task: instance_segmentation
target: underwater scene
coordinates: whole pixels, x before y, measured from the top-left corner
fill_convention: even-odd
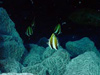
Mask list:
[[[0,0],[0,75],[100,75],[100,1],[98,0],[18,0]]]

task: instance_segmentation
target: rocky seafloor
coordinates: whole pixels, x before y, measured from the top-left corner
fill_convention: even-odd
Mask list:
[[[60,46],[59,46],[58,50],[51,49],[48,47],[45,48],[45,42],[42,40],[38,42],[40,43],[37,43],[42,45],[40,46],[36,44],[28,44],[28,47],[23,44],[23,41],[17,31],[16,31],[14,22],[11,20],[5,9],[1,8],[0,9],[0,75],[100,75],[100,54],[93,41],[92,41],[87,37],[85,37],[79,40],[75,41],[70,41],[66,42],[65,47],[66,47],[65,49]],[[26,49],[30,49],[28,50]]]

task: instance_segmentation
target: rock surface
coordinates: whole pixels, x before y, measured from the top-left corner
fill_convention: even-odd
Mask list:
[[[70,63],[66,65],[66,70],[64,74],[62,75],[100,75],[100,58],[98,58],[96,54],[94,54],[96,53],[91,51],[89,52],[85,52],[85,53],[80,55],[73,59],[72,59]]]
[[[48,70],[50,74],[51,75],[62,75],[65,71],[65,65],[69,63],[70,59],[69,53],[67,51],[61,50],[59,50],[54,53],[53,54],[53,55],[49,57],[42,62],[42,65],[46,67]]]
[[[87,37],[85,37],[81,39],[76,41],[70,41],[66,43],[66,48],[69,53],[70,53],[72,57],[74,57],[83,53],[87,51],[94,51],[99,57],[100,55],[100,53],[99,52],[92,41]]]
[[[42,55],[45,50],[45,48],[41,46],[39,46],[35,44],[30,44],[30,51],[33,52],[31,51],[38,53],[36,54]]]
[[[43,60],[51,56],[55,51],[53,48],[52,51],[50,47],[47,47],[42,56],[42,58]]]
[[[0,75],[34,75],[31,73],[3,73],[1,74]]]
[[[41,61],[40,55],[33,51],[30,51],[30,52],[25,58],[23,62],[24,67],[25,66],[29,66],[34,65],[41,62],[42,60]]]
[[[1,8],[0,9],[0,59],[4,59],[9,57],[14,58],[19,61],[20,61],[21,58],[25,50],[25,48],[23,44],[23,42],[16,30],[15,28],[15,24],[14,23],[10,18],[7,13],[5,9]]]
[[[46,75],[46,70],[47,70],[41,63],[39,64],[33,65],[25,67],[22,69],[23,74],[24,73],[28,72],[26,73],[31,73],[35,75],[43,75],[41,74]]]
[[[10,18],[5,9],[1,8],[0,9],[0,34],[7,35],[11,35],[15,41],[16,39],[17,42],[21,42],[22,43],[23,42],[16,30],[15,28],[15,24],[14,23]]]
[[[60,75],[62,75],[64,73],[65,69],[65,65],[69,63],[70,59],[69,53],[65,50],[61,48],[60,49],[56,51],[53,49],[51,49],[47,47],[43,54],[44,60],[43,58],[41,62],[34,65],[32,65],[32,64],[27,66],[22,69],[22,72],[33,73],[33,74],[42,75],[46,75],[48,74],[53,75],[57,75],[55,74]],[[33,60],[30,60],[28,64],[30,64],[31,61],[35,60],[34,59],[33,57]],[[35,55],[31,54],[30,57]],[[49,56],[46,56],[48,55],[49,53]],[[46,54],[47,52],[47,55]]]
[[[13,73],[11,72],[16,73],[20,73],[21,71],[21,67],[22,67],[20,63],[14,59],[8,58],[9,59],[1,60],[0,61],[0,68],[3,72],[8,73]]]

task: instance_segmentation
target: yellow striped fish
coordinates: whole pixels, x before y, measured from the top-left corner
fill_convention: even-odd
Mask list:
[[[58,35],[61,34],[61,25],[59,24],[55,27],[54,32],[54,33]]]
[[[29,27],[27,28],[25,34],[29,37],[33,34],[33,30],[31,26],[27,26]]]
[[[54,33],[52,33],[51,38],[50,36],[48,44],[51,49],[53,49],[57,50],[58,48],[58,40]]]
[[[33,31],[35,26],[35,16],[32,22],[30,27],[29,25],[26,30],[25,34],[29,37],[32,35],[33,35]]]

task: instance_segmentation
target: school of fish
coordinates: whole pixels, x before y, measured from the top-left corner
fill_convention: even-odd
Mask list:
[[[59,50],[58,49],[59,43],[57,37],[55,36],[59,36],[57,35],[61,34],[61,25],[59,23],[54,29],[54,31],[48,40],[48,44],[51,49]],[[30,38],[31,35],[33,35],[33,27],[35,26],[35,22],[33,21],[30,27],[29,25],[26,30],[25,34]]]

